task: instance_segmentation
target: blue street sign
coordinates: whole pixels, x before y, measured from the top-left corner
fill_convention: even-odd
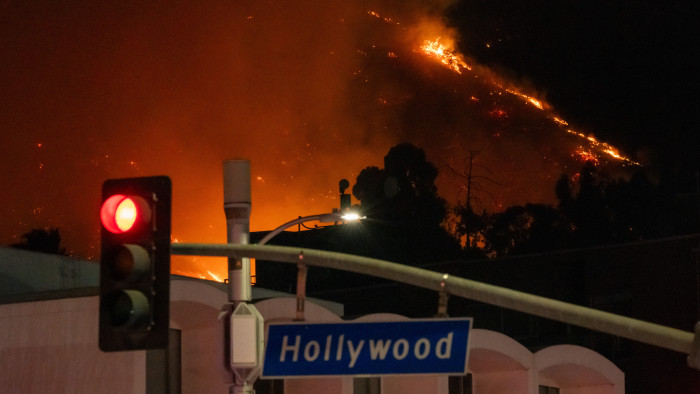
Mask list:
[[[273,378],[359,375],[366,376],[409,374],[439,374],[462,375],[466,373],[469,335],[472,323],[472,318],[413,320],[386,322],[350,322],[319,324],[294,323],[290,324],[270,324],[266,341],[262,378]]]

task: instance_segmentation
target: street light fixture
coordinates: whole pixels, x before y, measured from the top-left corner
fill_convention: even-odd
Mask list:
[[[355,212],[349,212],[341,216],[342,219],[347,222],[355,222],[360,220],[366,218],[365,216],[359,216],[361,215]]]
[[[349,222],[356,222],[366,217],[359,214],[359,213],[351,211],[345,212],[336,212],[300,217],[283,224],[269,233],[256,244],[260,245],[264,245],[271,239],[288,228],[305,222],[314,221],[318,221],[322,223],[333,223],[341,221],[348,223]]]

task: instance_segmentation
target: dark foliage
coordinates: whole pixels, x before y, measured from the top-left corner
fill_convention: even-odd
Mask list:
[[[527,205],[509,207],[505,211],[485,216],[485,225],[483,230],[485,243],[484,250],[487,254],[496,257],[508,255],[541,252],[558,249],[567,245],[569,230],[567,221],[556,208],[542,204],[525,204]]]
[[[9,245],[11,246],[9,247],[52,254],[66,255],[66,249],[60,246],[61,240],[58,228],[49,228],[45,229],[33,229],[21,236],[22,240],[21,242]]]
[[[361,203],[361,207],[367,218],[364,222],[365,230],[372,234],[373,243],[394,251],[386,257],[392,256],[391,260],[417,265],[459,256],[460,247],[456,239],[449,234],[442,225],[446,217],[447,207],[445,200],[438,196],[435,181],[438,174],[437,168],[427,160],[423,150],[411,144],[405,143],[392,147],[384,159],[384,168],[368,167],[361,171],[353,188],[353,194]]]
[[[363,211],[367,216],[373,219],[412,226],[426,226],[430,229],[439,228],[446,215],[447,209],[446,202],[438,196],[435,182],[438,172],[437,168],[431,163],[427,161],[424,151],[411,144],[405,143],[392,147],[384,159],[384,170],[376,167],[367,167],[360,172],[353,188],[353,194],[361,203]]]
[[[672,193],[662,187],[654,185],[641,170],[634,174],[629,180],[621,179],[612,179],[606,174],[597,172],[596,166],[588,165],[582,169],[579,178],[577,195],[573,195],[573,188],[566,177],[562,177],[557,184],[557,194],[560,212],[571,222],[573,246],[585,246],[629,242],[697,232],[700,223],[698,215],[697,196],[684,203],[684,196]],[[696,205],[694,210],[691,205]]]
[[[493,257],[613,244],[659,238],[692,233],[700,231],[700,201],[697,194],[678,194],[650,181],[641,168],[628,179],[614,179],[591,163],[587,163],[576,176],[562,175],[556,184],[554,192],[558,200],[556,207],[539,204],[528,204],[510,207],[499,213],[483,212],[480,216],[460,205],[453,210],[456,216],[455,236],[474,234],[468,247],[473,248],[479,243],[485,254]]]

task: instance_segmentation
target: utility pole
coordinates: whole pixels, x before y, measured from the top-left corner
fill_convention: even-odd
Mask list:
[[[223,307],[227,323],[225,325],[229,342],[229,360],[234,382],[229,391],[230,394],[247,393],[254,393],[252,385],[257,378],[261,369],[264,335],[264,325],[263,318],[254,306],[248,303],[252,298],[250,258],[246,257],[229,257],[228,264],[229,303]],[[227,226],[227,244],[249,244],[249,225],[251,206],[250,162],[246,160],[226,160],[223,164],[224,192],[224,208]]]
[[[224,209],[226,217],[227,231],[227,243],[242,244],[249,244],[249,223],[251,208],[250,163],[246,160],[228,160],[223,163],[224,185]],[[250,272],[250,260],[246,258],[228,258],[229,301],[235,304],[239,302],[246,302],[251,300]]]

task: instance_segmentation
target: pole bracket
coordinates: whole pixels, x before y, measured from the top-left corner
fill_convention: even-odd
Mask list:
[[[304,260],[303,250],[299,254],[297,264],[297,277],[296,300],[296,314],[295,321],[305,321],[304,311],[306,292],[306,282],[308,268]]]
[[[447,309],[448,301],[450,296],[446,289],[446,281],[450,275],[446,273],[442,275],[442,280],[440,284],[440,288],[438,296],[438,308],[435,317],[442,318],[448,317]]]
[[[694,329],[694,338],[690,352],[687,359],[688,366],[695,369],[700,370],[700,322],[696,322]]]

